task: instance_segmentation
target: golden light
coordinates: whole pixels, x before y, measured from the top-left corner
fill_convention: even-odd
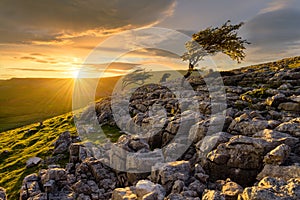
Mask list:
[[[79,74],[79,70],[72,70],[71,73],[72,76],[75,80],[77,78]]]

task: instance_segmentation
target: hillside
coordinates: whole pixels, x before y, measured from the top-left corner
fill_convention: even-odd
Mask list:
[[[0,133],[0,186],[6,188],[10,199],[17,199],[20,188],[25,200],[31,197],[45,199],[47,194],[44,189],[47,183],[56,183],[51,186],[54,192],[50,193],[54,199],[109,199],[111,196],[113,200],[125,198],[127,194],[137,198],[154,195],[153,199],[182,199],[197,198],[210,199],[214,197],[243,200],[279,198],[299,199],[300,177],[300,115],[300,58],[296,57],[221,73],[223,76],[221,80],[212,73],[205,77],[216,84],[224,82],[226,94],[226,114],[224,123],[220,128],[218,119],[211,118],[211,100],[204,79],[198,76],[191,77],[188,81],[197,92],[194,98],[199,100],[199,114],[195,115],[191,99],[183,94],[183,102],[187,110],[183,114],[172,93],[165,87],[152,84],[141,87],[133,93],[130,102],[130,119],[125,116],[121,117],[119,123],[126,125],[125,134],[136,131],[131,123],[137,123],[146,131],[149,124],[158,125],[163,122],[162,130],[155,134],[150,134],[147,139],[124,135],[117,140],[120,135],[116,127],[107,126],[115,124],[108,100],[100,100],[96,105],[97,118],[100,124],[106,124],[106,131],[116,146],[142,156],[131,158],[124,163],[117,159],[122,157],[122,153],[112,149],[112,144],[108,143],[98,156],[87,153],[90,150],[76,139],[76,130],[71,112],[45,121],[41,124],[34,124],[6,132]],[[75,138],[57,162],[60,166],[52,167],[46,162],[32,168],[26,168],[26,159],[36,156],[41,157],[45,162],[47,156],[55,157],[53,143],[68,130]],[[167,162],[155,169],[153,173],[145,173],[138,175],[125,167],[135,165],[143,170],[155,167],[147,153],[159,159],[164,158],[171,159],[174,152],[174,147],[181,148],[185,139],[176,137],[180,129],[192,142],[175,162]],[[167,114],[165,122],[158,113],[152,118],[147,115],[148,109],[159,98]],[[89,119],[92,109],[85,109],[81,116],[85,121]],[[26,184],[33,187],[27,196],[23,180]],[[42,168],[46,169],[39,174],[30,174]],[[160,154],[157,148],[165,150]],[[207,129],[213,122],[212,129]],[[174,81],[169,84],[179,84]],[[80,152],[86,152],[84,157]],[[186,127],[181,130],[180,125]],[[147,191],[142,190],[147,186]],[[95,142],[93,136],[91,142]],[[24,179],[27,174],[31,175]],[[123,100],[121,95],[119,101]],[[173,145],[169,145],[172,140]]]
[[[6,188],[9,199],[18,199],[20,186],[25,176],[37,171],[52,162],[50,157],[52,157],[54,149],[53,143],[58,139],[61,134],[69,132],[72,137],[77,138],[78,135],[74,124],[72,112],[52,118],[48,119],[42,122],[42,124],[36,123],[12,130],[0,133],[0,178],[0,186]],[[26,161],[33,157],[39,157],[45,160],[40,166],[35,166],[30,168],[26,168]],[[118,135],[118,130],[112,127],[104,126],[103,129],[105,133],[109,133],[108,138],[112,137],[112,141],[115,141],[115,135]],[[68,162],[69,154],[59,155],[55,163],[63,166]]]
[[[42,121],[55,116],[69,112],[72,110],[72,99],[74,83],[73,79],[30,78],[29,78],[15,78],[10,80],[0,81],[0,132],[33,123]],[[114,84],[120,77],[111,77],[109,78],[102,78],[98,86],[95,98],[96,99],[109,95],[113,89]]]

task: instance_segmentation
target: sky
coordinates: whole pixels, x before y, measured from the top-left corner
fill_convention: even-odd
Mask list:
[[[229,19],[233,23],[245,22],[243,26],[239,31],[239,35],[251,42],[246,48],[246,59],[239,65],[223,55],[217,55],[211,58],[216,68],[220,70],[227,70],[253,64],[276,60],[286,57],[298,56],[300,52],[300,0],[294,0],[157,0],[83,0],[0,0],[0,79],[35,77],[73,78],[81,74],[88,76],[100,71],[106,71],[105,76],[110,76],[122,74],[139,65],[158,69],[161,65],[175,69],[185,69],[188,64],[181,61],[179,54],[184,51],[184,40],[189,38],[192,34],[209,27],[220,26]],[[144,44],[137,48],[135,42]],[[204,61],[199,66],[210,65]]]

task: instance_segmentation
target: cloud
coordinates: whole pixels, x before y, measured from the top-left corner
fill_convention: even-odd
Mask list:
[[[116,0],[112,1],[102,0],[45,0],[41,1],[29,0],[2,0],[0,3],[0,43],[29,43],[33,41],[40,42],[59,43],[71,38],[89,35],[107,35],[123,29],[146,26],[157,23],[167,16],[172,15],[175,7],[175,0],[154,0],[150,1],[146,0]]]
[[[20,60],[32,61],[33,62],[49,64],[57,64],[64,61],[61,60],[53,57],[51,57],[43,54],[35,53],[31,53],[31,54],[24,56],[18,57],[14,57]]]
[[[299,46],[295,46],[296,43],[299,43],[300,39],[300,10],[286,9],[282,9],[260,14],[255,17],[251,20],[245,24],[244,31],[246,33],[246,37],[252,44],[248,47],[252,47],[251,53],[256,54],[258,61],[263,56],[267,56],[273,59],[280,56],[292,56],[295,52],[295,48],[297,48],[299,53]]]
[[[65,70],[48,69],[44,69],[30,68],[7,68],[11,70],[25,71],[29,71],[33,72],[31,71],[40,72],[60,72]]]
[[[271,12],[283,9],[289,7],[291,4],[291,0],[273,0],[273,1],[268,3],[268,6],[260,11],[260,14],[264,13]]]

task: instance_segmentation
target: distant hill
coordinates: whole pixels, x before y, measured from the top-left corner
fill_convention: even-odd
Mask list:
[[[42,121],[51,117],[72,111],[72,99],[74,80],[72,79],[63,79],[41,78],[14,78],[10,80],[0,81],[0,132],[7,130],[12,129],[36,122]],[[107,78],[102,78],[99,83],[97,90],[95,99],[97,99],[109,95],[112,91],[115,83],[121,77],[111,77]]]

